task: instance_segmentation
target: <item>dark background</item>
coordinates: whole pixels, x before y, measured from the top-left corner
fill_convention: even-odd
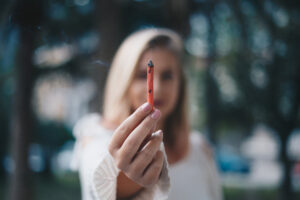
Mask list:
[[[1,133],[0,148],[0,195],[5,199],[21,200],[30,199],[80,199],[80,188],[78,174],[71,171],[69,167],[74,141],[71,128],[80,117],[89,112],[101,112],[101,108],[104,84],[112,57],[121,41],[129,34],[138,29],[148,27],[167,27],[178,31],[185,40],[185,70],[189,84],[191,117],[194,128],[199,130],[207,136],[215,150],[216,158],[221,175],[225,199],[300,199],[300,56],[298,48],[300,44],[300,2],[296,0],[158,0],[42,0],[2,0],[0,7],[0,126]]]

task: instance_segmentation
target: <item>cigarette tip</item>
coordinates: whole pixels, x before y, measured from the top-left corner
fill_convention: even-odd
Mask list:
[[[153,63],[151,59],[148,64],[149,67],[153,67]]]

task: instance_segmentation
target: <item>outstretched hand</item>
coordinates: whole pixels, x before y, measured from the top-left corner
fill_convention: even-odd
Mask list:
[[[151,187],[158,181],[163,165],[163,161],[164,159],[162,151],[159,150],[163,137],[162,131],[160,130],[152,134],[155,129],[156,125],[161,114],[159,110],[155,109],[151,112],[152,108],[149,103],[146,103],[141,106],[120,125],[115,131],[109,146],[109,151],[115,160],[117,166],[124,174],[135,182],[144,187]]]

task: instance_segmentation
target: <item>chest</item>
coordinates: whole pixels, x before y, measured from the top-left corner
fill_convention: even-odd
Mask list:
[[[211,181],[210,176],[209,167],[200,152],[194,152],[192,151],[190,155],[186,159],[179,163],[169,167],[169,173],[171,184],[170,192],[169,197],[170,200],[189,199],[204,199],[208,200],[211,199]]]

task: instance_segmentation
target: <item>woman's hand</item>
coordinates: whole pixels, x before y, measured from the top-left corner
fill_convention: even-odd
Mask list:
[[[143,187],[149,187],[154,185],[158,180],[162,169],[164,157],[162,152],[159,150],[163,137],[162,131],[158,131],[152,135],[152,133],[156,126],[158,120],[161,114],[159,110],[155,109],[151,114],[151,107],[149,103],[146,103],[141,106],[120,125],[115,131],[109,146],[109,152],[114,157],[117,167],[128,177]]]

